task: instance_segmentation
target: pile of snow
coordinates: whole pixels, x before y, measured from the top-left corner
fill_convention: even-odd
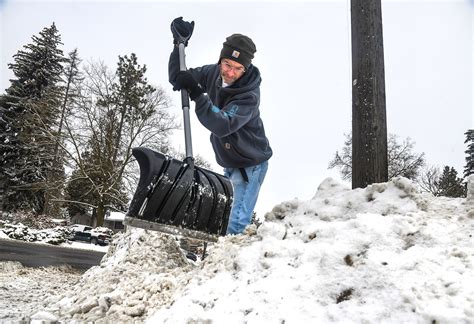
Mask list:
[[[0,323],[30,323],[30,318],[27,316],[36,310],[41,309],[46,292],[50,295],[59,295],[66,289],[74,285],[80,278],[83,273],[68,266],[34,268],[22,266],[19,262],[5,261],[0,261]]]
[[[466,203],[468,207],[468,216],[472,219],[474,219],[474,174],[470,175],[467,179],[467,194]]]
[[[69,229],[65,227],[59,226],[54,227],[56,228],[37,230],[39,229],[32,229],[26,226],[21,223],[16,224],[12,224],[6,221],[0,221],[0,238],[7,238],[20,240],[28,242],[39,242],[51,244],[56,245],[66,242],[67,237],[70,233]]]
[[[32,318],[38,319],[51,320],[51,315],[66,320],[94,321],[104,318],[111,322],[130,322],[134,319],[145,318],[153,313],[164,304],[169,304],[173,301],[172,297],[177,287],[185,285],[188,277],[185,273],[191,271],[192,267],[183,254],[175,238],[159,233],[137,229],[123,234],[118,234],[110,246],[107,254],[102,260],[101,265],[88,270],[74,288],[62,296],[59,300],[55,297],[51,298],[45,302],[49,313],[35,314]],[[49,319],[42,317],[46,314]]]
[[[331,322],[415,322],[470,323],[474,322],[473,247],[472,231],[474,226],[474,192],[471,181],[468,199],[436,198],[430,195],[419,194],[409,179],[397,178],[387,183],[375,184],[363,189],[351,190],[331,179],[324,180],[311,201],[294,200],[277,205],[259,228],[249,227],[245,235],[223,237],[209,248],[209,255],[203,262],[193,263],[185,260],[174,237],[141,230],[132,230],[117,238],[100,266],[89,269],[74,289],[46,302],[46,315],[61,319],[127,321],[148,319],[150,323],[223,322],[227,323],[260,322],[326,323]]]

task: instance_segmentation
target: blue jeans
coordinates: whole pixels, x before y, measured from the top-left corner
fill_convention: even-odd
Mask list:
[[[247,225],[251,223],[253,211],[256,204],[260,188],[264,180],[268,167],[268,160],[258,165],[251,167],[245,168],[248,179],[248,183],[244,180],[240,171],[238,168],[224,168],[224,175],[230,178],[230,180],[233,186],[233,203],[227,230],[227,234],[238,234],[243,232]]]

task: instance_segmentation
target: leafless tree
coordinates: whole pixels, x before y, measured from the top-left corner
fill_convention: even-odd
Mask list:
[[[397,176],[403,176],[414,180],[417,176],[421,167],[425,164],[424,153],[413,153],[414,143],[410,138],[407,138],[400,143],[398,141],[398,137],[393,134],[389,134],[388,141],[388,168],[389,180]],[[328,168],[339,168],[341,176],[344,180],[350,180],[352,176],[352,138],[350,134],[345,134],[346,138],[341,153],[336,151],[334,159],[330,161]]]
[[[416,181],[418,184],[422,191],[431,193],[435,196],[438,196],[440,191],[439,184],[439,180],[441,172],[439,168],[434,166],[430,166],[421,170],[420,174]]]
[[[87,203],[95,206],[98,226],[102,224],[106,209],[110,206],[125,206],[139,176],[136,167],[132,161],[132,147],[145,146],[159,151],[167,150],[169,133],[178,127],[173,117],[168,110],[170,100],[163,89],[150,87],[145,80],[142,95],[136,100],[132,101],[117,100],[118,95],[127,97],[128,93],[117,93],[117,85],[124,81],[118,78],[117,73],[112,72],[101,62],[90,62],[83,70],[84,78],[78,88],[80,92],[76,101],[71,109],[70,118],[65,119],[64,124],[67,135],[64,147],[68,153],[70,168],[74,170],[69,180],[70,184],[76,182],[75,188],[81,190],[82,203]],[[144,71],[137,65],[137,70]]]

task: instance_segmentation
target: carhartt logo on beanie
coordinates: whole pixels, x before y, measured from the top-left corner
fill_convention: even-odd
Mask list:
[[[220,54],[219,63],[222,58],[227,58],[237,62],[241,64],[247,69],[250,65],[256,51],[256,47],[253,41],[248,37],[244,35],[240,34],[234,34],[226,38],[226,40],[223,44],[223,48]]]

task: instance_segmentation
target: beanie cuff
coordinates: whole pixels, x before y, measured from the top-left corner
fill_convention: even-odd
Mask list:
[[[246,69],[250,66],[252,58],[244,52],[238,50],[226,45],[224,45],[220,55],[219,63],[222,58],[226,58],[234,61],[243,65]]]

